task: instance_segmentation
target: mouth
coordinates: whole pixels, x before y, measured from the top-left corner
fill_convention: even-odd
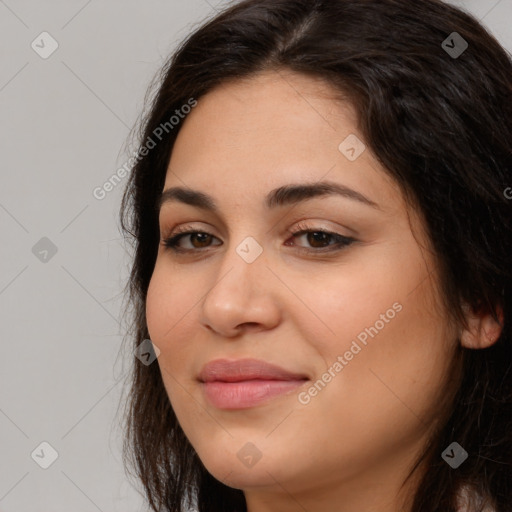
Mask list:
[[[244,359],[232,361],[224,359],[220,359],[211,362],[204,366],[198,378],[206,398],[214,407],[221,409],[242,409],[249,408],[268,401],[279,396],[289,394],[310,380],[305,374],[288,371],[278,366],[255,359]]]

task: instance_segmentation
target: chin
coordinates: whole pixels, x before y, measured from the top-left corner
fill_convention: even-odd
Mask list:
[[[275,477],[272,468],[267,468],[265,464],[261,461],[251,468],[244,467],[240,464],[229,465],[224,462],[218,461],[218,464],[214,463],[205,467],[212,476],[226,485],[233,488],[244,490],[248,488],[274,486],[279,479]]]
[[[276,457],[265,456],[265,451],[273,452],[270,446],[260,451],[256,446],[246,441],[240,442],[231,440],[230,445],[221,448],[213,442],[211,446],[204,446],[197,451],[198,455],[206,469],[213,477],[230,487],[241,489],[275,485],[276,481],[285,476],[282,473],[284,468],[278,467],[279,463]]]

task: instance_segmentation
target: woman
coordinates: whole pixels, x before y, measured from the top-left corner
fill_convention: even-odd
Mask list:
[[[506,52],[474,18],[437,0],[245,0],[227,9],[193,33],[169,60],[143,126],[138,159],[123,199],[121,218],[123,229],[134,237],[136,249],[128,292],[134,311],[130,343],[137,352],[127,413],[126,461],[134,468],[153,510],[246,511],[432,512],[441,511],[512,510],[511,469],[511,201],[506,191],[512,184],[512,63]]]

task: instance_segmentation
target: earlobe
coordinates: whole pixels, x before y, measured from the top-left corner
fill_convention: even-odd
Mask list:
[[[460,336],[461,343],[463,347],[473,349],[483,349],[492,346],[499,338],[502,332],[504,319],[503,314],[503,309],[498,305],[497,310],[499,323],[496,321],[489,312],[474,312],[467,304],[463,304],[463,308],[466,313],[468,328],[461,331]]]

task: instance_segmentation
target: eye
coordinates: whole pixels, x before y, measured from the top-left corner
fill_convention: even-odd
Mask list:
[[[163,245],[168,248],[176,252],[190,252],[195,250],[193,249],[200,249],[207,248],[212,239],[217,239],[212,234],[205,232],[189,230],[187,231],[185,227],[183,231],[178,230],[178,234],[174,234],[170,237],[163,240]],[[189,240],[189,247],[184,247],[180,244],[182,240],[186,240],[188,236]]]
[[[289,232],[293,238],[298,239],[304,237],[305,241],[313,248],[299,246],[299,250],[311,253],[317,253],[340,250],[347,246],[351,245],[355,240],[355,239],[341,235],[337,233],[331,232],[322,228],[314,228],[304,224],[297,226],[297,230]]]
[[[309,227],[303,224],[297,226],[297,230],[288,232],[295,239],[303,238],[311,247],[296,246],[299,251],[316,254],[341,250],[357,240],[320,228]],[[170,249],[176,253],[184,253],[199,252],[210,247],[213,240],[218,240],[215,236],[210,233],[201,231],[195,231],[184,227],[177,230],[169,237],[162,241],[164,247]],[[183,241],[187,241],[188,246],[184,246]],[[290,246],[288,241],[284,244]],[[220,243],[214,245],[222,245],[222,241]]]

